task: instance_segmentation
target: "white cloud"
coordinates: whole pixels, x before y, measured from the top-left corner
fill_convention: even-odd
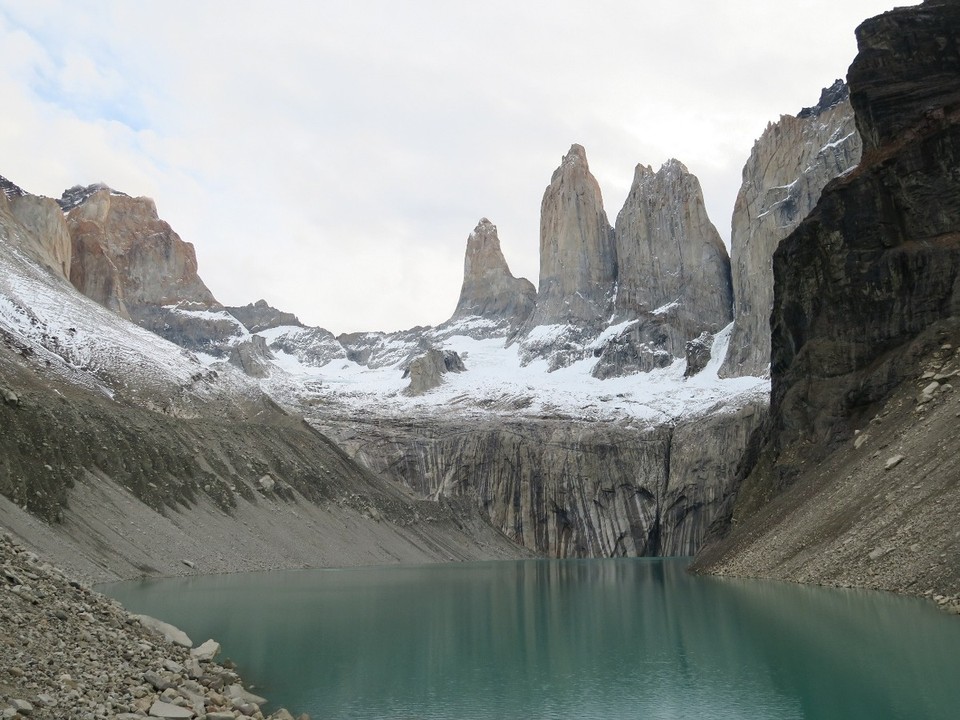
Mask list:
[[[614,221],[638,162],[656,166],[673,156],[701,178],[711,218],[725,236],[745,157],[768,121],[816,102],[821,87],[842,76],[855,53],[853,29],[862,19],[891,7],[894,0],[813,1],[787,6],[758,0],[632,3],[628,0],[458,3],[436,0],[341,2],[31,1],[0,0],[0,141],[1,173],[32,191],[55,196],[72,184],[103,181],[123,191],[154,196],[162,216],[197,249],[201,273],[219,299],[230,304],[265,299],[335,331],[389,329],[442,321],[457,303],[465,238],[482,215],[496,222],[513,273],[537,280],[539,202],[550,175],[571,142],[583,143],[602,188],[609,218]]]

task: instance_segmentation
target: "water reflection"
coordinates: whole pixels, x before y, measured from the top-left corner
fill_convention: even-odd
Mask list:
[[[960,704],[957,662],[960,657],[960,623],[912,600],[880,594],[687,576],[678,560],[603,560],[599,561],[550,561],[293,572],[181,579],[112,586],[104,589],[133,609],[167,619],[185,629],[196,641],[215,636],[245,672],[277,703],[324,718],[622,718],[950,718]]]

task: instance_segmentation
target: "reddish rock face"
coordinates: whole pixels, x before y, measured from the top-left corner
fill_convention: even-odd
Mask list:
[[[154,202],[148,198],[133,198],[100,186],[67,190],[60,202],[67,211],[66,217],[72,244],[70,281],[81,292],[139,325],[187,348],[215,352],[223,340],[238,333],[240,324],[225,313],[221,319],[193,315],[173,309],[194,310],[223,309],[197,273],[197,261],[193,245],[183,241],[168,223],[159,218]]]

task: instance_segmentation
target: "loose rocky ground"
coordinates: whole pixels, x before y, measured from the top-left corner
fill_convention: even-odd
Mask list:
[[[879,589],[929,597],[945,610],[960,614],[960,527],[956,524],[960,508],[960,450],[955,441],[960,408],[960,335],[933,332],[917,346],[932,345],[932,350],[921,359],[915,376],[901,384],[884,402],[868,406],[849,419],[849,439],[820,461],[798,458],[792,460],[800,470],[792,485],[775,496],[756,497],[755,504],[763,508],[742,525],[735,521],[728,537],[706,548],[695,562],[696,569],[717,574],[773,578],[807,583]]]
[[[166,636],[177,638],[175,642],[151,627],[157,623],[129,614],[119,604],[70,579],[6,534],[0,540],[0,717],[75,720],[158,718],[196,718],[200,720],[262,720],[265,716],[260,708],[266,701],[245,689],[233,668],[212,661],[219,646],[211,640],[192,650],[188,638],[167,625]],[[292,715],[283,708],[268,716],[274,720],[292,720]]]

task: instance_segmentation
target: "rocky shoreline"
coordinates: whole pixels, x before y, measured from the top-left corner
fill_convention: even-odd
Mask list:
[[[71,579],[25,547],[10,534],[0,535],[0,676],[0,719],[29,718],[40,720],[134,720],[140,718],[178,718],[202,720],[293,720],[293,714],[281,708],[268,715],[261,709],[268,702],[246,688],[229,660],[222,665],[214,661],[220,646],[211,639],[194,648],[185,634],[163,623],[127,612],[120,604]],[[298,720],[310,720],[306,714]]]

